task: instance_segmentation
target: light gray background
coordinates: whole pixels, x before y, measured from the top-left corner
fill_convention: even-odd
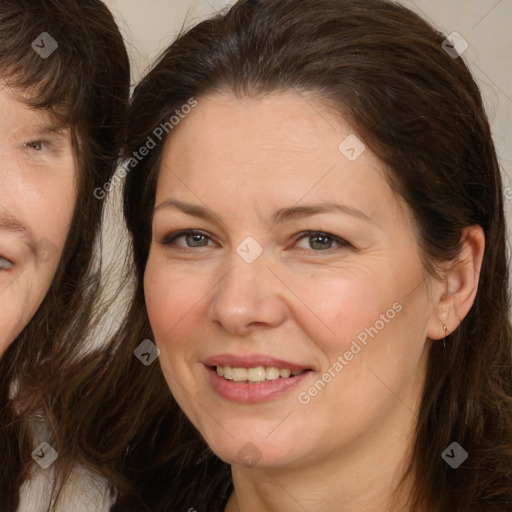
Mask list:
[[[504,185],[508,190],[505,206],[508,220],[509,248],[512,231],[512,31],[510,25],[512,18],[512,0],[401,0],[402,4],[417,12],[446,34],[457,31],[470,45],[463,55],[479,84],[484,98],[503,172]],[[132,62],[132,84],[136,83],[151,66],[158,54],[171,43],[183,27],[188,27],[233,3],[233,0],[105,0],[112,11],[125,37]],[[122,250],[124,237],[119,204],[121,187],[115,187],[105,229],[105,250],[107,262],[115,265],[123,260]],[[114,324],[123,316],[114,314]]]

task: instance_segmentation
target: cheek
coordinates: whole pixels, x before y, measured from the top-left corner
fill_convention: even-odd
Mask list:
[[[367,402],[373,397],[388,398],[388,391],[381,379],[395,389],[406,391],[410,383],[415,383],[417,370],[420,366],[425,337],[423,321],[427,305],[419,287],[414,294],[410,292],[422,278],[421,266],[412,260],[394,268],[392,262],[385,266],[336,278],[325,278],[306,279],[307,283],[296,289],[306,304],[294,313],[294,317],[315,347],[321,353],[322,377],[334,383],[328,385],[328,391],[315,400],[318,405],[332,400],[356,411],[359,404]]]
[[[161,334],[165,332],[166,326],[170,323],[167,311],[174,311],[172,299],[173,294],[169,293],[170,289],[169,283],[165,280],[165,275],[160,276],[155,267],[150,256],[147,263],[144,275],[144,292],[147,311],[152,330],[157,340],[160,341]]]
[[[42,235],[46,234],[47,237],[53,240],[56,245],[63,245],[66,238],[76,202],[77,195],[75,175],[69,171],[59,178],[59,174],[53,178],[34,190],[32,200],[34,205],[32,212],[35,217],[34,222],[38,232]]]
[[[48,188],[46,194],[40,193],[34,198],[28,221],[33,228],[37,251],[35,284],[38,289],[49,288],[59,264],[69,232],[75,205],[76,195],[73,182],[70,178],[67,183],[59,183],[55,188]]]
[[[299,322],[302,318],[302,327],[308,334],[310,338],[322,344],[322,350],[330,357],[336,357],[348,349],[352,340],[378,321],[381,315],[391,308],[399,293],[393,287],[370,276],[353,276],[307,279],[303,283],[297,294],[302,298],[301,312],[297,311],[294,316]]]
[[[405,280],[401,282],[397,277],[394,281],[378,282],[347,282],[330,292],[338,296],[331,302],[318,300],[316,304],[323,304],[325,322],[337,334],[314,338],[326,357],[325,373],[329,367],[333,382],[322,396],[316,399],[318,405],[331,401],[338,403],[348,410],[358,411],[361,403],[374,403],[367,411],[369,415],[381,414],[384,409],[392,404],[396,392],[411,407],[414,401],[411,391],[421,381],[422,369],[422,356],[425,337],[423,316],[427,305],[421,293],[409,294],[410,289]]]
[[[37,169],[20,170],[21,180],[15,180],[11,177],[15,201],[9,207],[15,216],[19,216],[32,230],[39,256],[36,262],[38,280],[49,284],[57,267],[67,238],[75,207],[77,195],[77,170],[71,157],[58,162],[52,167]],[[36,170],[40,174],[37,180]]]
[[[200,326],[199,322],[204,313],[200,311],[201,307],[199,288],[202,284],[192,277],[184,277],[179,268],[171,268],[162,261],[157,262],[155,258],[150,254],[144,276],[144,290],[146,306],[149,320],[154,337],[154,341],[160,350],[161,354],[159,359],[162,372],[173,395],[189,417],[194,417],[194,408],[190,406],[188,393],[184,391],[183,382],[191,383],[195,381],[191,374],[191,363],[194,359],[195,345],[189,342],[197,335],[197,330]]]
[[[164,345],[160,348],[164,350],[176,349],[179,345],[182,338],[186,336],[187,326],[194,323],[193,319],[196,312],[196,306],[201,295],[201,282],[191,276],[185,277],[179,268],[171,268],[162,260],[150,253],[144,276],[144,288],[145,298],[148,315],[157,344]],[[171,337],[173,341],[172,346],[167,342]],[[189,330],[193,332],[192,326]]]
[[[43,300],[47,292],[54,274],[53,268],[55,264],[48,262],[39,270],[32,265],[13,278],[2,276],[1,283],[2,291],[0,295],[0,304],[2,312],[0,320],[0,357],[7,348],[30,322]]]

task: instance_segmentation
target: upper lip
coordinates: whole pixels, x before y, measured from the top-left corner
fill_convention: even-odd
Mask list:
[[[296,363],[283,360],[266,355],[257,354],[253,355],[242,355],[220,354],[211,357],[205,360],[204,364],[209,367],[220,366],[224,366],[244,368],[252,368],[260,366],[265,367],[276,367],[282,369],[289,369],[292,371],[299,371],[311,369],[310,367]]]

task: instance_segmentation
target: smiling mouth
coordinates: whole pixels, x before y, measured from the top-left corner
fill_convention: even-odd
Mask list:
[[[309,370],[300,370],[292,371],[288,368],[266,367],[260,366],[248,368],[225,366],[214,366],[212,370],[216,371],[217,375],[228,381],[253,384],[271,381],[281,379],[286,379],[295,377]]]

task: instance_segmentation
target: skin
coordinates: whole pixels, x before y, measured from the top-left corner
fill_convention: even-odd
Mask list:
[[[355,131],[313,96],[285,93],[250,99],[220,93],[203,97],[166,142],[157,186],[152,243],[145,273],[146,303],[165,378],[181,407],[218,456],[231,464],[235,488],[226,511],[383,511],[391,507],[391,489],[397,484],[412,441],[414,418],[424,383],[427,345],[444,337],[443,324],[453,331],[472,305],[475,296],[484,245],[483,231],[477,226],[468,228],[461,262],[445,270],[443,279],[434,281],[423,268],[409,210],[396,196],[385,181],[383,165],[368,148],[352,163],[338,150],[339,143]],[[298,386],[262,404],[237,404],[218,395],[211,386],[204,363],[207,358],[224,353],[240,355],[265,354],[313,369]],[[309,389],[350,347],[353,340],[396,303],[403,307],[306,406],[298,402],[298,394]],[[298,217],[273,225],[271,215],[282,208],[328,202],[349,206],[365,213],[371,221],[337,211]],[[238,245],[251,235],[265,251],[249,265],[235,252]],[[162,203],[170,199],[208,208],[215,216],[207,221]],[[300,235],[309,230],[331,234],[349,242],[349,247],[329,242],[318,246],[318,239]],[[201,230],[206,236],[195,241],[182,235],[167,246],[162,243],[167,236],[186,229]],[[250,449],[255,455],[252,461],[242,456]]]
[[[0,263],[0,357],[15,339],[34,315],[51,285],[67,235],[75,201],[75,184],[76,165],[70,132],[66,129],[55,129],[55,122],[43,111],[29,109],[10,89],[0,84],[0,183]]]

